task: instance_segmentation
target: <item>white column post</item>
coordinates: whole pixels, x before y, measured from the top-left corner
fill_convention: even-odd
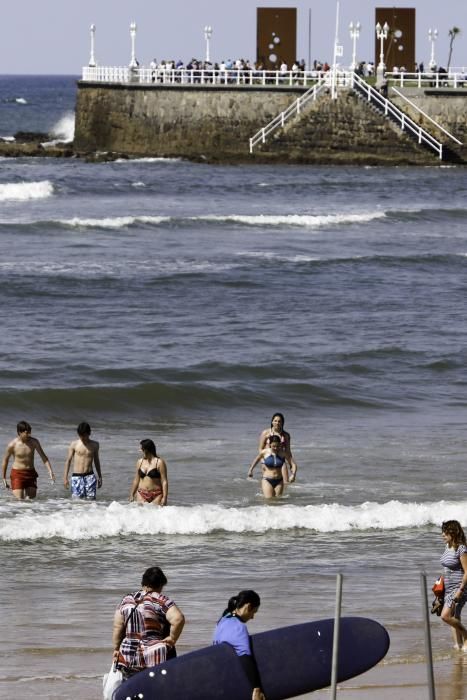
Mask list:
[[[431,43],[431,57],[429,63],[429,69],[433,71],[436,67],[435,52],[435,42],[437,38],[438,34],[438,30],[436,29],[432,30],[431,27],[428,31],[428,36]]]
[[[380,59],[379,63],[377,67],[377,81],[381,81],[384,77],[384,75],[386,68],[384,60],[384,40],[388,38],[389,26],[386,21],[382,28],[379,22],[375,26],[377,39],[381,40],[380,41]]]
[[[350,68],[351,71],[356,71],[357,67],[356,54],[356,43],[360,35],[360,30],[361,26],[359,21],[355,25],[351,20],[349,27],[350,32],[350,36],[353,42],[352,61]]]
[[[337,99],[337,57],[338,55],[342,56],[342,48],[339,44],[338,34],[339,30],[339,19],[340,5],[339,0],[337,0],[336,5],[336,23],[334,44],[333,59],[332,71],[331,80],[331,95],[332,99]]]
[[[93,24],[91,24],[90,29],[90,56],[88,66],[91,67],[96,67],[95,54],[95,36],[96,26]]]
[[[211,26],[207,24],[204,28],[204,33],[206,44],[206,57],[205,59],[206,63],[210,63],[210,40],[213,31]]]
[[[133,21],[130,25],[131,48],[131,59],[129,65],[130,68],[137,68],[136,54],[135,49],[135,42],[137,27],[136,23]]]

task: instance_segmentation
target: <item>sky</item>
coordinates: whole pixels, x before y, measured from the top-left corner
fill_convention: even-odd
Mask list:
[[[137,23],[136,54],[141,66],[148,65],[152,58],[188,61],[192,57],[204,58],[205,52],[204,25],[212,25],[213,31],[210,46],[211,59],[256,58],[256,7],[297,7],[297,58],[325,60],[332,61],[336,19],[336,0],[229,0],[111,0],[26,0],[22,2],[6,2],[1,5],[2,37],[0,44],[0,74],[62,74],[79,75],[83,66],[88,64],[90,52],[90,24],[96,24],[95,53],[98,65],[128,65],[131,53],[129,26],[132,21]],[[439,65],[446,65],[449,47],[448,30],[455,25],[461,32],[455,43],[451,66],[467,66],[467,0],[410,0],[406,2],[369,0],[340,0],[340,22],[339,41],[344,47],[343,65],[350,65],[352,47],[348,29],[350,21],[360,21],[362,28],[357,47],[357,60],[373,60],[375,36],[375,7],[416,7],[416,60],[428,64],[431,48],[428,38],[428,28],[437,28],[439,33],[435,48],[435,58]],[[311,33],[309,33],[309,14],[311,10]]]

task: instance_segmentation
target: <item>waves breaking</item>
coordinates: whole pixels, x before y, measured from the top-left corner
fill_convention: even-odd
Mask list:
[[[45,181],[10,183],[6,183],[0,184],[0,201],[18,200],[21,201],[41,199],[49,197],[53,194],[54,190],[52,183],[47,180],[43,180]]]
[[[406,503],[394,500],[383,503],[366,502],[356,506],[348,506],[335,503],[301,506],[284,504],[274,507],[267,506],[231,507],[207,504],[192,506],[170,506],[159,508],[114,502],[107,504],[101,503],[79,504],[54,500],[46,503],[20,504],[12,516],[6,503],[0,507],[0,540],[4,542],[60,538],[74,541],[139,535],[206,535],[214,533],[263,534],[273,531],[288,531],[292,528],[318,533],[384,531],[432,526],[439,526],[444,519],[457,519],[462,522],[467,505],[467,501],[457,502]]]

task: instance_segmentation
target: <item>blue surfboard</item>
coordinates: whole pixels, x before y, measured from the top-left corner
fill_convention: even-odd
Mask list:
[[[160,665],[140,672],[123,683],[115,694],[115,700],[136,700],[142,697],[146,700],[251,700],[252,688],[233,648],[226,644],[220,644],[189,653]],[[330,686],[334,619],[326,619],[277,629],[252,635],[251,642],[266,700],[281,700]],[[385,628],[375,621],[366,618],[342,617],[340,623],[340,634],[338,676],[340,682],[359,675],[376,665],[387,653],[389,646],[389,636]]]

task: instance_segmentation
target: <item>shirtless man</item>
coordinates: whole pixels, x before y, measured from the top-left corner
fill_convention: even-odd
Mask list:
[[[55,478],[49,459],[41,447],[39,440],[31,436],[31,427],[26,421],[22,421],[17,424],[17,431],[18,437],[9,443],[5,452],[2,463],[2,474],[4,487],[8,489],[11,488],[13,495],[18,499],[35,499],[37,491],[37,479],[38,475],[34,466],[34,453],[37,451],[49,473],[50,479],[54,484]],[[13,465],[10,474],[11,486],[7,480],[7,469],[9,461],[12,456],[14,457]]]
[[[70,486],[68,476],[71,464],[73,463],[73,472],[71,478],[71,492],[72,498],[76,498],[88,500],[96,500],[96,487],[100,488],[102,484],[101,466],[99,456],[99,444],[97,441],[90,439],[91,427],[87,422],[83,422],[78,425],[77,431],[79,438],[71,443],[69,449],[65,465],[64,478],[64,485],[67,490]],[[97,480],[93,470],[93,462],[95,466],[97,474]]]

